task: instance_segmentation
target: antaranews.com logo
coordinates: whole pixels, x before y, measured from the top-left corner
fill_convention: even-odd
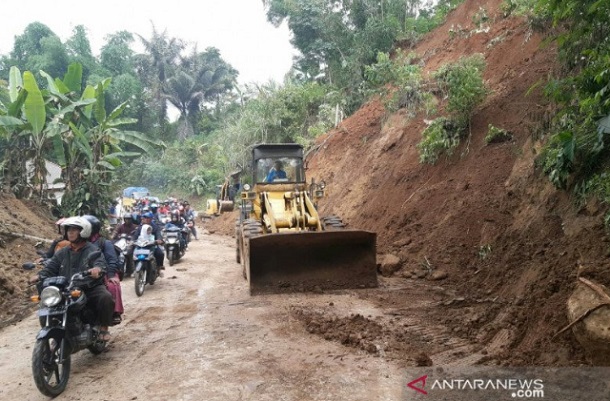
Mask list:
[[[404,373],[403,400],[408,401],[424,400],[429,401],[481,401],[540,400],[563,401],[610,401],[610,367],[523,367],[471,366],[437,366],[421,368],[407,368]]]
[[[496,391],[501,390],[509,392],[512,398],[544,398],[544,383],[542,379],[434,379],[429,387],[430,391],[438,390],[441,391]],[[427,383],[428,381],[428,375],[424,375],[406,384],[407,387],[423,395],[428,395]]]

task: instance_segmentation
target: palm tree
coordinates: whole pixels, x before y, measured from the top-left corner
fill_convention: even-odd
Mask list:
[[[158,104],[159,116],[159,124],[162,134],[165,130],[165,122],[167,115],[167,105],[166,100],[163,96],[164,89],[169,72],[178,58],[185,45],[182,40],[175,38],[169,38],[166,30],[160,33],[156,29],[152,23],[152,36],[149,41],[140,35],[138,35],[147,52],[150,56],[152,66],[156,69],[156,73],[152,83],[154,90],[154,98]]]
[[[207,101],[219,103],[219,96],[233,88],[237,71],[221,59],[219,51],[214,48],[208,48],[206,52],[198,53],[196,48],[188,58],[183,58],[181,66],[173,76],[167,80],[164,97],[180,111],[179,138],[183,139],[193,134],[196,123],[200,115],[203,103]]]

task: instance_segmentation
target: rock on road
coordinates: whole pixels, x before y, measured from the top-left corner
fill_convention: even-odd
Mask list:
[[[166,275],[153,286],[147,286],[142,297],[135,296],[132,279],[123,280],[125,315],[123,323],[110,329],[113,337],[108,351],[96,357],[85,350],[72,356],[72,370],[67,390],[55,400],[113,400],[224,400],[399,400],[404,382],[400,369],[392,362],[365,353],[347,349],[339,344],[308,334],[302,324],[290,315],[290,306],[334,303],[338,308],[347,308],[357,313],[370,313],[375,307],[347,292],[332,294],[288,294],[251,297],[239,265],[235,263],[234,239],[213,235],[202,235],[200,241],[192,242],[186,256],[172,267],[167,266]],[[37,317],[33,314],[19,323],[0,330],[0,400],[47,400],[37,390],[32,378],[30,363],[32,350],[38,328]]]

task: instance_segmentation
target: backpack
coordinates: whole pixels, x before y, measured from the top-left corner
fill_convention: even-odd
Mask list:
[[[122,254],[122,250],[113,243],[112,243],[114,251],[115,251],[115,255],[118,261],[118,267],[119,271],[120,271],[124,263],[124,255]],[[102,252],[104,251],[105,243],[107,240],[103,237],[100,236],[96,242],[96,243]]]

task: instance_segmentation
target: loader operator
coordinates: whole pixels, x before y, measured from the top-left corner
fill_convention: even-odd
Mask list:
[[[272,182],[276,179],[284,179],[288,178],[286,173],[283,169],[283,165],[281,161],[277,159],[274,163],[274,165],[270,170],[267,176],[264,181],[265,182]]]

